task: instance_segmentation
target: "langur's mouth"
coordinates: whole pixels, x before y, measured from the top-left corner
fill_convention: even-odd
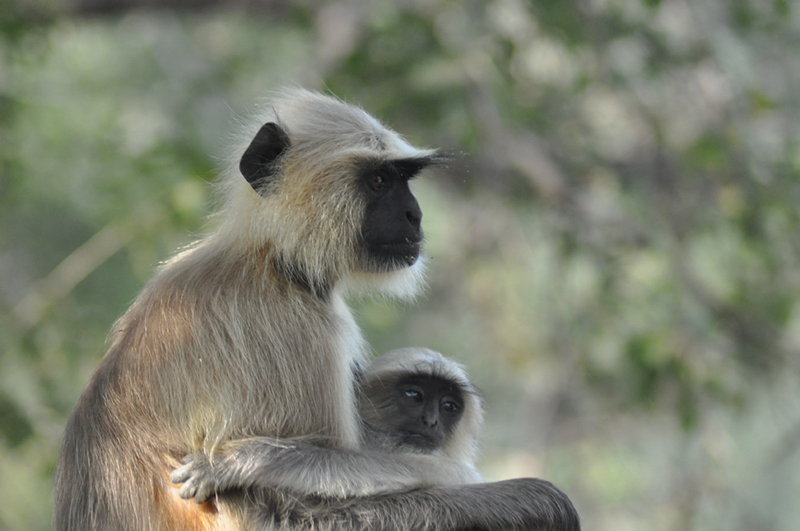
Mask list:
[[[422,434],[407,431],[403,432],[402,439],[404,443],[418,448],[434,450],[439,442],[430,437]]]
[[[404,262],[408,266],[413,265],[419,257],[421,248],[421,240],[414,241],[410,240],[403,240],[405,241],[382,244],[379,247],[381,254],[395,260]]]

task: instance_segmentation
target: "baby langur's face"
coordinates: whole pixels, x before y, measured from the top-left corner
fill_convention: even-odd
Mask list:
[[[401,434],[404,443],[425,450],[431,451],[442,447],[462,417],[464,409],[464,400],[460,388],[449,381],[429,375],[423,376],[410,376],[399,379],[394,388],[395,398],[395,411],[392,417],[393,430]]]

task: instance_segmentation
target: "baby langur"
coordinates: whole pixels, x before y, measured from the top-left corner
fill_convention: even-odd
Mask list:
[[[359,412],[366,425],[365,432],[377,440],[366,444],[392,448],[396,451],[414,451],[433,454],[450,459],[457,465],[464,468],[464,476],[473,475],[472,482],[481,481],[474,467],[477,441],[483,418],[482,400],[460,366],[437,352],[422,348],[405,348],[388,352],[371,362],[359,376]]]

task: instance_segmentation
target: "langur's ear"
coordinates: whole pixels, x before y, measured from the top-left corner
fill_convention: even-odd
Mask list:
[[[242,174],[254,189],[258,189],[272,178],[277,169],[277,160],[284,151],[291,143],[289,138],[285,131],[275,123],[269,122],[262,126],[241,158],[239,167]]]

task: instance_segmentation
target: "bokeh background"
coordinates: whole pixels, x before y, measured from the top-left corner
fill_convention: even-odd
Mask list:
[[[419,145],[440,147],[456,156],[452,164],[415,184],[425,215],[430,287],[417,302],[354,301],[361,324],[376,353],[408,344],[432,347],[464,363],[487,398],[489,411],[480,466],[487,480],[533,475],[551,479],[574,499],[587,530],[800,530],[800,245],[800,6],[787,0],[434,0],[317,2],[312,0],[0,0],[0,530],[49,530],[53,474],[64,421],[104,350],[104,336],[160,262],[203,233],[217,163],[239,119],[271,89],[289,83],[325,90],[366,108]]]

